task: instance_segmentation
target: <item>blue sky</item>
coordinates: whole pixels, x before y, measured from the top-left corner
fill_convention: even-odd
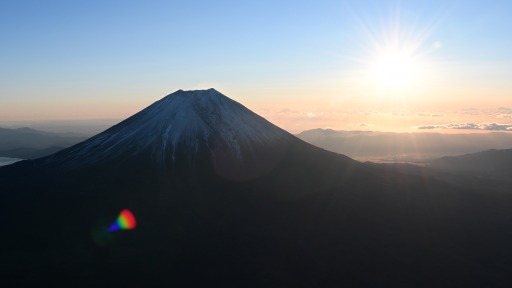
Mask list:
[[[506,106],[512,103],[511,85],[512,67],[512,2],[507,1],[118,1],[1,1],[0,6],[0,113],[0,120],[89,118],[124,117],[177,89],[215,88],[256,110],[271,114],[286,105],[307,115],[304,105],[320,107],[334,98],[351,96],[360,99],[354,109],[374,99],[366,89],[370,82],[352,81],[365,64],[371,63],[372,42],[384,43],[398,22],[401,42],[422,38],[416,52],[428,58],[429,63],[442,63],[441,68],[450,80],[431,81],[437,89],[435,94],[464,94],[465,82],[475,85],[474,91],[492,86],[485,97],[493,99],[494,106]],[[429,96],[418,95],[413,102],[426,103]],[[478,105],[478,96],[474,95],[472,100],[471,105]],[[95,105],[106,107],[95,112]],[[438,42],[440,49],[431,49]]]

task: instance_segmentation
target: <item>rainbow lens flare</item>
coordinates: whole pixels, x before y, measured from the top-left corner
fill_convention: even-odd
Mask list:
[[[125,230],[129,230],[134,229],[136,225],[136,221],[134,216],[130,210],[126,209],[125,209],[120,212],[120,213],[116,221],[110,226],[109,231],[114,232],[112,231]]]

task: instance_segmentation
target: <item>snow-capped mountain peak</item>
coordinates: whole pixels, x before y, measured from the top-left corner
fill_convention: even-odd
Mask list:
[[[263,147],[273,145],[284,140],[294,138],[288,133],[272,124],[237,102],[225,96],[214,89],[185,91],[179,90],[161,99],[133,116],[84,142],[64,150],[45,159],[50,162],[57,161],[88,163],[121,157],[147,155],[156,163],[166,166],[172,166],[175,161],[185,158],[190,160],[205,152],[214,158],[226,157],[240,161],[258,157],[255,153]]]

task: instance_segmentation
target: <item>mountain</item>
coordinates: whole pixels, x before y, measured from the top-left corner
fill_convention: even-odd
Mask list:
[[[0,128],[0,157],[6,157],[28,159],[33,159],[50,155],[62,149],[74,145],[88,138],[86,137],[69,133],[53,133],[41,131],[25,127],[25,128],[10,129]]]
[[[449,157],[443,157],[429,162],[429,167],[440,170],[453,173],[463,173],[480,177],[493,178],[510,179],[510,175],[512,175],[512,149],[498,150],[493,149],[482,152]]]
[[[369,131],[340,131],[328,129],[314,129],[305,131],[296,136],[301,139],[316,146],[365,161],[386,162],[412,162],[421,163],[445,156],[455,156],[468,153],[474,153],[490,149],[512,149],[512,133],[503,132],[460,134],[418,133],[400,133]]]
[[[511,233],[512,197],[502,182],[482,182],[462,175],[450,182],[421,167],[411,169],[360,163],[347,157],[312,146],[279,128],[213,89],[193,91],[177,91],[97,136],[45,158],[23,161],[0,168],[0,223],[2,230],[0,241],[0,282],[3,287],[55,283],[76,287],[106,286],[255,287],[451,287],[456,283],[464,287],[508,286],[512,263]],[[129,209],[135,215],[137,226],[134,230],[110,232],[109,227],[122,209]]]
[[[214,89],[202,91],[178,91],[164,98],[126,120],[90,139],[42,161],[44,163],[83,167],[108,163],[130,161],[134,158],[141,158],[162,169],[170,169],[177,165],[184,165],[209,158],[218,173],[228,173],[227,177],[251,178],[268,168],[277,160],[287,142],[295,140],[293,136],[250,111],[241,105],[214,90]]]

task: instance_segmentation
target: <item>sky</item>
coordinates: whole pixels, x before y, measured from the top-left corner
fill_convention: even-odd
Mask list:
[[[315,128],[409,132],[439,132],[512,131],[512,1],[223,1],[0,1],[0,124],[23,121],[124,119],[174,91],[214,88],[292,133]]]

